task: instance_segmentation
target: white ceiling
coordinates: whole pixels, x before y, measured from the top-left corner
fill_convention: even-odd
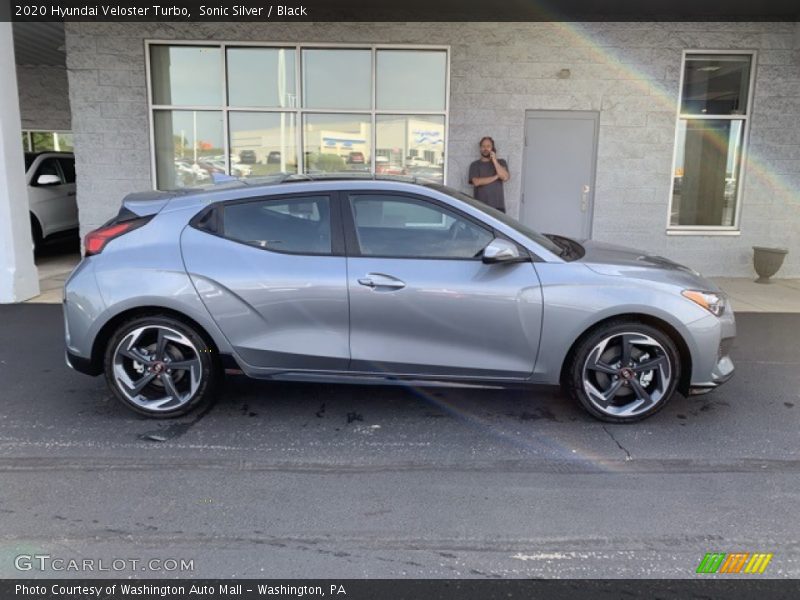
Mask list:
[[[32,65],[65,66],[65,53],[64,49],[65,37],[63,23],[41,22],[13,23],[13,29],[16,63],[20,65]]]

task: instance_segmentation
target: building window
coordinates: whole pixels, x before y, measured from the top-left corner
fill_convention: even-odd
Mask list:
[[[738,231],[742,174],[749,115],[751,111],[754,53],[697,53],[687,52],[684,57],[679,113],[678,117],[669,223],[669,231]]]
[[[72,133],[67,131],[51,131],[29,130],[22,130],[22,140],[24,151],[29,152],[58,151],[56,152],[73,152],[74,146]]]
[[[209,183],[224,176],[254,177],[301,172],[312,173],[349,171],[418,176],[444,182],[447,112],[448,49],[441,47],[351,46],[183,43],[148,42],[149,97],[153,146],[153,179],[157,189],[171,189]]]

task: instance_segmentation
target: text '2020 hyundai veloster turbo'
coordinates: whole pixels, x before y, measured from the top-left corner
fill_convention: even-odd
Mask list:
[[[735,333],[734,317],[719,288],[693,271],[663,258],[619,246],[541,234],[459,192],[443,186],[374,178],[310,178],[298,176],[267,184],[237,181],[201,189],[128,195],[117,217],[85,237],[85,257],[65,284],[67,362],[78,371],[94,375],[104,373],[113,392],[128,408],[153,417],[176,417],[209,402],[226,367],[253,377],[281,380],[429,385],[448,383],[483,385],[559,384],[591,414],[605,421],[630,423],[656,413],[678,391],[684,394],[710,391],[734,373],[728,352]]]

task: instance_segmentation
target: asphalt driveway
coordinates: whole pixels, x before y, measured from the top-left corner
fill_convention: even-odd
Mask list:
[[[559,392],[397,388],[269,383],[231,377],[218,403],[210,411],[167,422],[147,420],[128,412],[111,397],[102,378],[87,378],[64,367],[60,305],[0,305],[0,577],[103,576],[99,573],[18,572],[12,562],[19,553],[46,553],[64,558],[175,558],[195,561],[190,572],[136,571],[138,576],[264,577],[692,577],[705,552],[774,552],[765,577],[800,577],[800,343],[800,314],[738,314],[739,334],[733,355],[739,371],[731,382],[710,395],[677,400],[649,421],[629,426],[604,425],[585,415]]]

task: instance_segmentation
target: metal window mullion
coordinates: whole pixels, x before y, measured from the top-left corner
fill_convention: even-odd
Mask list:
[[[341,109],[303,108],[302,111],[306,113],[333,114],[359,114],[368,115],[373,114],[373,111],[366,109],[351,109],[343,108]]]
[[[158,189],[156,152],[155,139],[155,132],[152,82],[151,59],[151,46],[152,42],[145,40],[145,72],[147,91],[148,114],[149,120],[149,135],[150,147],[151,169],[151,182],[153,189]]]
[[[295,81],[296,103],[295,109],[296,119],[295,129],[296,145],[296,157],[297,173],[305,173],[305,149],[304,145],[305,139],[305,135],[303,118],[304,100],[303,96],[302,77],[303,72],[301,64],[303,61],[301,44],[295,45]]]
[[[753,114],[753,107],[755,100],[755,77],[757,53],[754,49],[750,54],[750,65],[746,117],[744,121],[741,144],[742,154],[739,169],[739,177],[736,202],[735,223],[737,230],[740,226],[740,218],[745,179],[746,163],[749,147],[749,134],[750,128],[748,115]]]
[[[449,150],[448,146],[449,142],[449,111],[450,89],[450,73],[449,48],[445,52],[446,59],[445,96],[444,132],[443,149],[443,160],[442,181],[447,186],[448,162]]]
[[[749,116],[747,114],[741,115],[710,115],[704,114],[700,115],[688,114],[680,114],[678,119],[687,120],[701,120],[705,119],[714,120],[730,120],[745,119]]]
[[[229,108],[228,85],[227,50],[227,44],[221,43],[222,65],[222,107],[223,129],[223,147],[226,175],[231,176],[230,153]]]
[[[438,45],[390,43],[381,44],[363,43],[312,42],[299,43],[295,41],[253,42],[228,40],[221,42],[210,40],[151,39],[145,42],[150,45],[191,46],[203,46],[214,47],[222,44],[235,47],[247,47],[288,48],[297,47],[343,49],[367,49],[371,48],[384,49],[409,50],[449,50],[449,45]],[[735,54],[737,53],[725,51],[723,53]]]
[[[228,106],[227,109],[231,112],[247,112],[270,113],[279,113],[294,110],[289,107],[248,107],[232,106]]]
[[[376,165],[375,157],[377,150],[377,120],[376,116],[377,104],[377,51],[374,45],[371,49],[371,113],[370,117],[371,121],[370,144],[371,144],[370,153],[370,174],[375,175]]]
[[[217,111],[221,110],[223,106],[221,103],[217,105],[152,105],[152,110],[173,110],[196,111],[200,112],[203,111]]]
[[[394,109],[386,109],[382,110],[377,110],[374,112],[378,115],[385,115],[412,114],[422,116],[444,116],[446,111],[440,110],[434,110]]]

